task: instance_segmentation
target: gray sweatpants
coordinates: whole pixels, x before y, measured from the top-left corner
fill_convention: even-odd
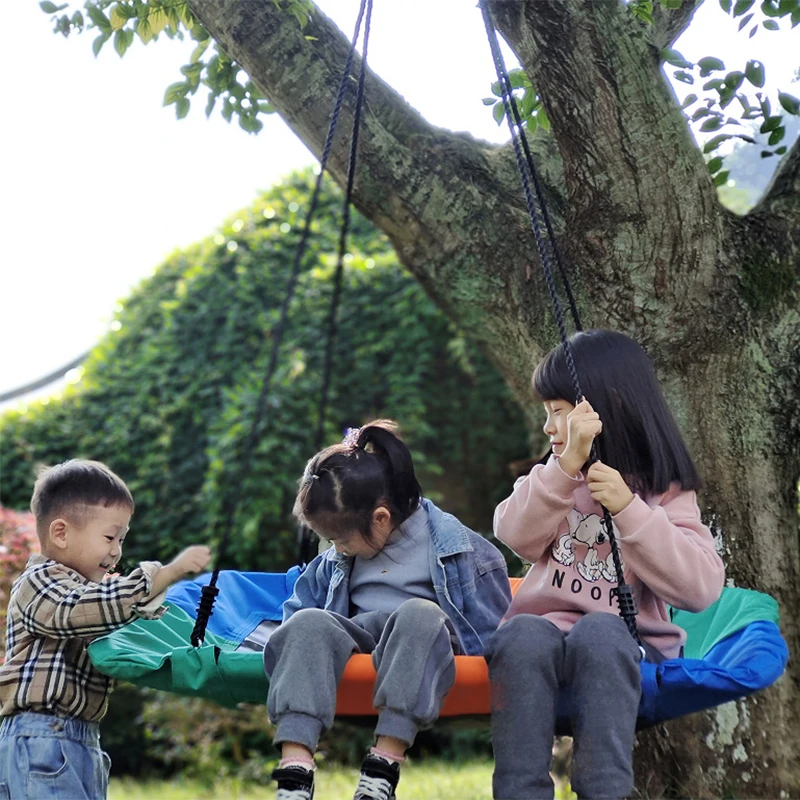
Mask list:
[[[570,689],[573,736],[573,763],[572,788],[581,799],[602,800],[624,798],[631,792],[633,783],[632,760],[637,714],[641,694],[640,651],[622,619],[614,614],[598,612],[583,616],[567,635],[545,618],[520,613],[499,628],[494,634],[487,649],[492,699],[492,733],[495,761],[493,792],[494,800],[552,800],[555,788],[549,775],[559,692],[563,686]]]
[[[374,692],[374,706],[379,712],[376,735],[394,737],[411,745],[419,729],[429,726],[437,719],[444,697],[455,680],[454,650],[451,641],[452,625],[442,609],[430,600],[411,599],[402,603],[394,613],[374,612],[357,615],[350,619],[321,609],[304,609],[297,612],[270,637],[264,652],[265,671],[271,678],[267,702],[270,719],[277,727],[274,743],[297,742],[315,752],[321,733],[333,724],[336,701],[336,691],[347,661],[353,653],[371,653],[377,676]]]

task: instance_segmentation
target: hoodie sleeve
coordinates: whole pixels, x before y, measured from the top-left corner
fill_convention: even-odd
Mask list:
[[[666,493],[653,508],[638,496],[613,519],[618,530],[626,569],[630,569],[656,596],[677,608],[695,613],[702,611],[718,599],[724,586],[725,571],[709,528],[702,523],[695,492],[673,489]]]
[[[522,558],[532,563],[538,561],[556,538],[560,526],[574,506],[573,496],[575,489],[584,482],[583,476],[571,477],[562,470],[555,457],[551,457],[545,465],[536,465],[530,474],[519,479],[515,484],[511,496],[499,504],[494,515],[494,530],[496,537],[507,545]]]

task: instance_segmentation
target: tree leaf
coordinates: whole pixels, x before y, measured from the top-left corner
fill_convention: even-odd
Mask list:
[[[166,90],[163,102],[164,106],[174,103],[185,96],[189,89],[188,84],[184,81],[171,84]]]
[[[724,125],[723,121],[720,116],[716,116],[712,118],[705,121],[700,127],[700,131],[704,132],[708,132],[718,130]]]
[[[661,58],[668,63],[676,67],[688,69],[692,68],[693,64],[687,60],[685,58],[682,54],[675,50],[670,48],[666,48],[661,51]]]
[[[498,102],[494,105],[493,112],[493,117],[497,124],[501,124],[505,115],[505,111],[504,106],[502,102]]]
[[[744,73],[740,71],[732,71],[727,74],[725,78],[725,87],[733,91],[737,91],[740,87],[745,77]]]
[[[741,31],[752,19],[754,15],[751,13],[741,20],[738,26],[738,31]]]
[[[717,156],[710,160],[707,165],[709,170],[712,174],[716,173],[720,169],[722,165],[724,160],[722,156]]]
[[[718,148],[721,143],[728,140],[733,137],[729,134],[720,134],[713,137],[703,146],[703,153],[707,154]]]
[[[121,30],[125,25],[127,21],[127,18],[121,10],[121,4],[117,4],[112,9],[109,17],[112,30],[117,31]]]
[[[718,187],[726,183],[728,179],[729,175],[729,169],[724,171],[720,172],[714,177],[713,182],[716,187]]]
[[[185,97],[180,97],[176,102],[176,116],[178,120],[182,119],[186,117],[189,111],[190,107],[190,100]]]
[[[768,17],[781,17],[785,15],[780,5],[775,5],[768,0],[764,0],[761,4],[761,10],[764,15]]]
[[[777,22],[773,20],[766,20],[762,22],[762,27],[768,30],[775,31],[780,30],[779,26]]]
[[[674,77],[678,80],[685,83],[690,84],[694,84],[694,78],[691,74],[684,71],[678,71],[674,73]]]
[[[114,36],[114,48],[121,58],[125,53],[129,47],[133,40],[134,34],[133,30],[127,29],[129,30],[122,29],[124,30],[117,30]]]
[[[768,144],[772,146],[777,144],[783,140],[785,133],[785,127],[782,126],[775,129],[770,135],[768,140]]]
[[[701,108],[694,112],[691,117],[692,121],[696,121],[704,117],[708,116],[712,113],[709,108],[705,107],[701,107]]]
[[[738,17],[748,11],[754,4],[756,0],[737,0],[733,8],[733,16]]]
[[[800,99],[790,94],[783,92],[779,92],[778,96],[780,104],[788,114],[800,115]]]
[[[730,14],[731,9],[732,5],[732,0],[720,0],[720,6],[726,14]]]
[[[760,154],[761,158],[766,158],[771,157],[775,154],[771,151],[762,150]]]
[[[700,59],[697,64],[701,71],[700,73],[701,77],[706,77],[713,71],[726,69],[725,68],[724,62],[718,58],[709,56]]]
[[[93,40],[92,47],[93,53],[95,57],[97,57],[102,47],[105,43],[110,37],[108,33],[102,33],[97,37]]]
[[[697,101],[698,97],[696,94],[688,94],[681,105],[681,109],[685,109]]]
[[[776,155],[781,155],[785,154],[787,150],[787,146],[783,144],[783,146],[776,148],[774,152],[775,152]]]
[[[751,60],[747,62],[745,70],[745,76],[750,83],[759,88],[763,88],[765,81],[765,73],[764,66],[762,63],[755,60]]]
[[[95,6],[91,5],[86,7],[87,13],[95,26],[105,33],[111,33],[112,31],[111,25],[109,21],[100,9]]]
[[[43,12],[49,14],[53,14],[57,13],[67,7],[68,4],[64,4],[60,6],[58,6],[52,2],[45,1],[39,3],[40,7]]]
[[[768,133],[777,129],[781,124],[783,120],[782,114],[766,118],[760,127],[759,132],[762,133]]]

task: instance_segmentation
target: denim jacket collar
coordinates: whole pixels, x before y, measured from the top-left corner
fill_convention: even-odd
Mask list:
[[[468,529],[454,516],[444,512],[426,498],[421,498],[420,503],[427,513],[432,545],[434,552],[438,558],[450,556],[460,553],[470,552],[474,549],[469,540]],[[354,557],[341,554],[332,547],[325,552],[325,557],[333,563],[335,568],[348,573],[353,563]]]

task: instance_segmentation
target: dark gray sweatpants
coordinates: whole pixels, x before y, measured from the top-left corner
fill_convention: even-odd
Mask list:
[[[525,614],[515,616],[496,631],[487,648],[492,700],[492,733],[495,761],[492,796],[497,800],[552,800],[555,788],[549,774],[559,693],[562,687],[570,688],[573,735],[573,761],[572,788],[581,800],[603,800],[625,798],[633,786],[632,759],[637,713],[641,694],[640,651],[622,619],[614,614],[597,612],[586,615],[566,634],[543,617]]]
[[[394,613],[372,612],[350,618],[319,609],[304,609],[297,612],[270,637],[264,652],[265,671],[271,677],[267,703],[270,719],[277,726],[274,743],[296,742],[315,752],[321,733],[333,724],[336,701],[336,691],[347,661],[353,653],[371,653],[377,676],[374,692],[374,706],[379,712],[376,735],[393,737],[412,745],[418,730],[431,725],[437,719],[444,697],[455,680],[454,652],[451,637],[452,626],[443,610],[436,603],[423,599],[410,599],[401,604]]]

